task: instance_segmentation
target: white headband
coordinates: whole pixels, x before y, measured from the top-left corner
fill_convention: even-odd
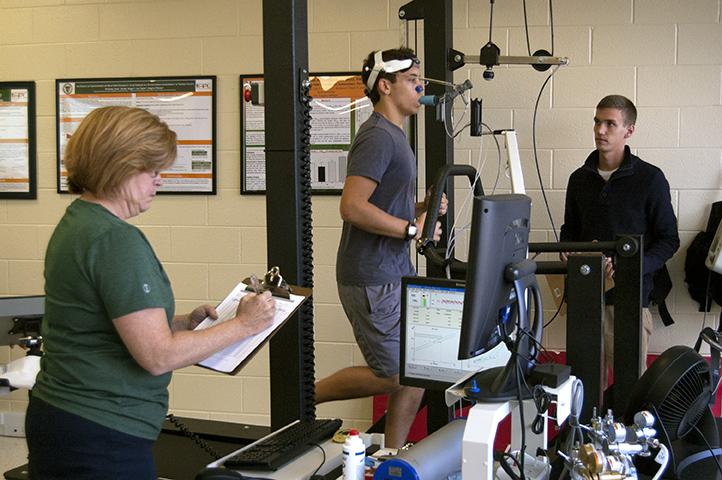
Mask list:
[[[412,67],[415,61],[416,60],[410,58],[402,60],[395,59],[384,62],[382,58],[382,51],[375,51],[374,58],[374,66],[367,80],[366,87],[367,85],[369,91],[372,91],[379,73],[383,71],[386,73],[394,73],[408,69]],[[365,70],[369,70],[367,66]]]

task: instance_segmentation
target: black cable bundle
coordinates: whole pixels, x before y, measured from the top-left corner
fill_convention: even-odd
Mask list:
[[[537,385],[533,387],[532,397],[538,413],[532,423],[531,429],[534,434],[543,434],[546,419],[543,415],[547,412],[552,401],[551,395],[545,391],[541,385]]]
[[[216,460],[220,459],[223,456],[214,449],[198,435],[190,430],[185,424],[172,414],[168,414],[166,417],[168,421],[178,428],[185,436],[189,438],[197,445],[205,451]]]
[[[311,182],[311,152],[310,148],[311,132],[311,108],[310,83],[308,79],[308,72],[304,71],[301,80],[300,97],[302,122],[301,141],[300,184],[300,198],[302,241],[302,277],[299,282],[302,287],[313,288],[313,248]],[[304,362],[301,366],[303,373],[303,393],[304,419],[314,419],[316,414],[315,401],[315,372],[314,368],[315,360],[313,313],[313,297],[311,297],[300,307],[299,318],[302,331],[302,357]]]

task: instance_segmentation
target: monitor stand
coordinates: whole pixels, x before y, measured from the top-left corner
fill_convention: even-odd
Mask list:
[[[518,390],[516,380],[516,376],[520,370],[516,365],[516,355],[512,353],[512,356],[506,366],[492,368],[478,372],[469,378],[464,387],[465,398],[479,402],[503,402],[512,400],[516,400],[520,398],[524,400],[532,397],[531,389],[522,387]],[[526,382],[526,379],[520,379],[522,384]]]
[[[541,294],[534,273],[537,265],[533,262],[527,260],[514,264],[508,265],[505,272],[507,280],[513,281],[514,286],[517,321],[516,338],[513,343],[507,341],[507,346],[511,352],[511,357],[504,367],[491,368],[477,373],[470,378],[464,386],[464,392],[467,398],[482,402],[496,402],[532,398],[531,388],[521,386],[527,384],[527,378],[533,369],[542,339],[543,316]],[[530,297],[534,302],[534,319],[532,323],[528,302]],[[524,378],[517,377],[522,374]]]

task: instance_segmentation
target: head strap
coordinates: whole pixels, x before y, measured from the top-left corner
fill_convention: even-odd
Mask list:
[[[389,74],[409,69],[416,63],[419,63],[417,59],[410,58],[401,60],[397,59],[383,61],[383,52],[379,50],[374,53],[374,65],[367,80],[366,85],[369,91],[373,90],[375,84],[379,74],[382,71]]]

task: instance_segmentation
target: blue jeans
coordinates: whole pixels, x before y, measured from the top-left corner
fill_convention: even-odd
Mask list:
[[[126,434],[106,427],[55,407],[32,395],[26,417],[26,432],[29,454],[29,477],[34,480],[68,479],[79,480],[96,480],[100,479],[117,480],[153,480],[157,478],[152,452],[154,441]]]

